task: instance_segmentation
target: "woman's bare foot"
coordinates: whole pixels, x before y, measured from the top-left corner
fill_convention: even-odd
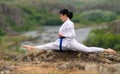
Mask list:
[[[112,49],[109,48],[105,50],[105,52],[115,55],[116,55],[116,51]]]
[[[35,49],[35,46],[24,45],[22,46],[28,50],[32,50]]]

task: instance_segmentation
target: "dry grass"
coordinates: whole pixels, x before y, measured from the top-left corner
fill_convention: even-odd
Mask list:
[[[99,74],[95,71],[90,71],[76,70],[61,70],[57,69],[54,67],[46,67],[36,66],[38,65],[34,66],[36,65],[32,66],[28,65],[26,66],[20,66],[16,67],[16,69],[11,73],[14,74]]]

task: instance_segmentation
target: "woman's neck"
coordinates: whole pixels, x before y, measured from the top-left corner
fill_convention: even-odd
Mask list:
[[[66,18],[64,22],[70,19],[68,18]]]

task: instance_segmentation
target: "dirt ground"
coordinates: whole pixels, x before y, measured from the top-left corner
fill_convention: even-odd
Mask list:
[[[18,56],[10,61],[5,61],[1,60],[0,63],[0,74],[120,74],[120,55],[118,52],[117,55],[113,55],[106,53],[87,53],[71,51],[55,51],[49,50],[45,51],[41,50],[38,51],[39,50],[35,51],[28,52],[22,55]]]
[[[30,66],[30,64],[25,64],[28,66],[23,65],[25,66],[17,66],[15,70],[10,73],[13,74],[98,74],[98,72],[96,71],[90,71],[76,70],[71,70],[73,69],[65,70],[61,70],[56,68],[52,66],[47,67],[49,66],[45,67],[47,66],[34,65]]]

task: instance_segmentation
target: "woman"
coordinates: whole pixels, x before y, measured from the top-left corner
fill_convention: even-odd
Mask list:
[[[59,50],[71,50],[76,51],[91,52],[105,52],[113,54],[115,54],[117,53],[113,50],[108,48],[108,49],[101,48],[97,47],[88,47],[80,43],[79,44],[75,38],[76,36],[74,26],[74,24],[71,20],[73,16],[73,13],[71,12],[67,9],[64,9],[59,12],[60,14],[60,19],[64,22],[60,28],[58,34],[59,39],[58,39],[54,42],[49,43],[44,45],[37,46],[33,46],[25,45],[23,47],[29,50],[37,49],[46,50],[52,49]]]

